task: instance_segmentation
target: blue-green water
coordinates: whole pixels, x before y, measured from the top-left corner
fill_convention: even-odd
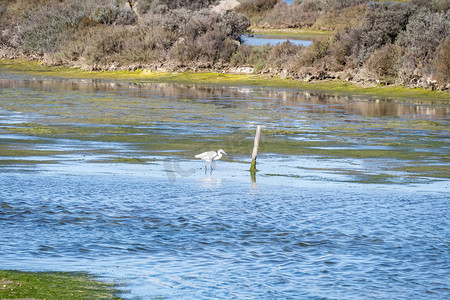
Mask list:
[[[274,45],[288,41],[293,44],[295,45],[310,46],[313,42],[310,40],[305,40],[298,38],[293,37],[283,38],[275,36],[259,35],[254,35],[250,36],[244,36],[242,39],[244,44],[254,46]]]
[[[0,210],[0,267],[5,269],[36,270],[88,271],[109,281],[121,283],[125,298],[158,299],[445,299],[450,293],[449,181],[445,176],[435,177],[426,173],[404,171],[396,168],[421,164],[448,168],[448,106],[341,97],[297,91],[232,87],[151,84],[141,88],[122,82],[95,83],[24,77],[3,73],[0,97]],[[258,158],[258,172],[253,180],[247,170],[254,128],[257,123],[263,124],[261,153]],[[193,154],[221,147],[230,155],[215,163],[215,171],[205,173],[203,163],[193,158]],[[350,155],[354,151],[392,150],[418,154],[423,161],[413,160],[410,156],[395,158]],[[333,155],[332,149],[349,150],[348,156]],[[27,155],[24,150],[44,151]],[[135,163],[126,163],[133,158],[140,159]],[[306,153],[300,146],[314,151]]]

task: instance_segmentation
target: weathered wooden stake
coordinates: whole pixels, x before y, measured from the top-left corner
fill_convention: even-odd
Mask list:
[[[251,164],[250,171],[254,172],[257,171],[256,168],[256,160],[258,152],[261,129],[261,127],[262,126],[258,125],[257,126],[255,137],[253,150],[252,155],[252,160]]]

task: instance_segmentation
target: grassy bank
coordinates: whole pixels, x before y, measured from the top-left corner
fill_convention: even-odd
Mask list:
[[[333,31],[318,30],[306,28],[294,28],[274,29],[270,29],[254,27],[255,28],[251,28],[252,33],[259,35],[270,36],[274,36],[286,38],[294,38],[313,39],[322,37],[333,36]]]
[[[51,272],[25,272],[6,270],[0,270],[0,298],[3,299],[68,299],[122,299],[116,296],[118,291],[114,289],[115,285],[100,282],[85,273]]]
[[[365,97],[370,98],[400,100],[401,101],[416,101],[439,102],[450,103],[450,95],[445,92],[428,90],[419,88],[415,89],[395,86],[362,87],[345,82],[336,80],[332,80],[313,82],[305,82],[297,80],[286,79],[282,79],[278,77],[258,74],[242,75],[244,74],[204,73],[186,72],[176,73],[158,72],[146,70],[124,71],[85,71],[79,68],[53,67],[46,66],[36,61],[12,60],[0,60],[0,71],[23,74],[67,78],[73,78],[125,80],[138,84],[144,84],[147,82],[168,82],[190,84],[211,84],[247,86],[285,88],[297,90],[316,91],[321,91],[338,95],[348,95]]]

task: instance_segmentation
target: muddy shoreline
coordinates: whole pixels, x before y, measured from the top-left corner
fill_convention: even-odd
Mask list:
[[[292,79],[282,74],[275,75],[271,74],[254,74],[251,68],[230,68],[221,70],[202,68],[195,69],[189,68],[178,69],[177,71],[160,67],[136,68],[129,68],[98,71],[90,71],[74,66],[70,67],[64,66],[49,66],[35,59],[0,59],[0,71],[69,79],[98,80],[126,80],[133,84],[141,84],[159,82],[165,82],[185,84],[202,84],[244,86],[253,86],[273,88],[285,88],[297,90],[318,91],[347,96],[351,95],[369,98],[419,102],[424,101],[429,102],[450,103],[450,95],[448,91],[439,91],[421,88],[413,88],[395,85],[376,85],[362,86],[347,80],[342,80],[337,76],[320,79],[312,77],[307,80]]]

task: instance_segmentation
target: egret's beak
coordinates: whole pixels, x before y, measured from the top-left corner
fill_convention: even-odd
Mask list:
[[[223,151],[223,154],[228,155],[228,154]]]

